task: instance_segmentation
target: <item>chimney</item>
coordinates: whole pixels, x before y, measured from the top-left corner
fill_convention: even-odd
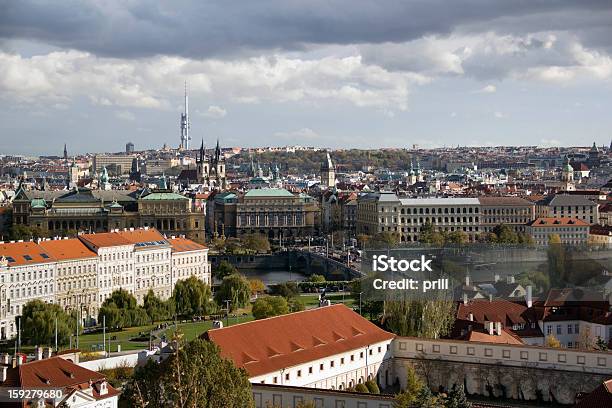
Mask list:
[[[42,360],[43,358],[43,347],[36,346],[35,349],[35,357],[37,361]]]
[[[0,383],[3,383],[7,378],[8,366],[3,366],[2,369],[0,376]]]
[[[18,360],[17,357],[12,357],[11,361],[11,365],[14,369],[18,364]]]
[[[489,302],[492,302],[493,298],[493,295],[491,294],[489,294],[488,298],[489,296]]]
[[[52,357],[53,349],[50,347],[46,347],[48,348],[44,348],[44,353],[43,358],[47,359]]]
[[[471,311],[468,315],[468,320],[473,321],[474,321],[474,315]]]
[[[528,308],[531,308],[533,304],[532,301],[532,286],[528,284],[527,289],[526,300],[526,304]]]
[[[471,276],[467,275],[465,277],[465,284],[466,286],[470,286],[470,277]]]
[[[485,328],[489,335],[494,335],[494,323],[490,321],[486,321],[488,322],[485,322]]]
[[[2,364],[7,365],[9,365],[11,361],[10,360],[10,355],[8,353],[4,353],[3,355],[2,353]]]
[[[499,274],[495,274],[494,277],[494,282],[497,283],[501,279]]]
[[[468,297],[467,293],[464,293],[463,296],[463,304],[466,305],[468,304]]]
[[[497,336],[501,336],[502,334],[502,326],[501,322],[495,322],[495,333]]]
[[[515,283],[515,279],[513,275],[509,275],[505,278],[507,278],[507,282],[508,284],[512,284]]]

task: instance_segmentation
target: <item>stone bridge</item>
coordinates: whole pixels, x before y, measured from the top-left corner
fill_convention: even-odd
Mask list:
[[[349,266],[345,263],[317,253],[305,250],[296,249],[289,251],[290,262],[296,270],[301,271],[309,275],[313,273],[323,274],[329,280],[350,280],[362,277],[361,271],[354,267]]]

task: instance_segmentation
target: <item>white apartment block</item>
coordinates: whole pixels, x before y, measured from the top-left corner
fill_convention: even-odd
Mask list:
[[[97,277],[99,288],[99,298],[98,300],[100,304],[116,290],[123,289],[128,291],[129,293],[134,294],[134,244],[114,232],[109,233],[89,234],[81,234],[79,238],[86,246],[97,254],[98,258],[97,273]]]
[[[476,198],[398,198],[396,194],[391,192],[381,192],[379,193],[372,193],[359,198],[357,210],[357,233],[372,235],[383,232],[390,232],[399,234],[401,242],[415,242],[419,240],[420,232],[423,226],[429,223],[438,231],[450,232],[461,231],[466,233],[470,242],[474,242],[481,231],[480,201]]]
[[[63,239],[47,240],[39,242],[39,246],[45,249],[46,253],[56,261],[55,268],[55,288],[55,302],[66,310],[79,310],[83,316],[98,316],[98,297],[97,268],[98,262],[96,254],[83,244],[79,239]]]
[[[584,221],[580,219],[570,218],[561,218],[550,217],[546,218],[539,218],[527,224],[526,230],[527,234],[531,235],[537,245],[544,246],[549,245],[549,240],[552,235],[558,236],[562,244],[577,245],[583,245],[587,243],[589,238],[589,225]]]
[[[150,288],[162,299],[170,298],[175,282],[193,275],[210,285],[211,279],[207,248],[182,237],[167,239],[156,230],[145,228],[94,234],[83,234],[74,239],[45,240],[36,242],[20,242],[0,243],[0,339],[8,339],[17,333],[16,319],[27,302],[34,299],[57,304],[67,310],[79,309],[84,319],[88,317],[96,319],[101,304],[114,290],[123,289],[134,295],[140,304]]]
[[[193,275],[209,285],[211,285],[211,276],[210,265],[208,262],[208,249],[204,246],[182,237],[170,237],[169,241],[172,247],[172,280],[171,282],[172,288],[177,281],[186,279]]]
[[[16,322],[16,316],[20,315],[23,307],[27,302],[36,299],[46,302],[53,302],[55,290],[55,261],[40,247],[34,242],[17,242],[8,244],[0,243],[0,297],[1,301],[0,314],[0,339],[6,339],[17,331]]]

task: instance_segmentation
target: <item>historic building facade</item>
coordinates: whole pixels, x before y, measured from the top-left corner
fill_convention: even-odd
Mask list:
[[[269,188],[251,190],[241,196],[233,193],[224,193],[215,198],[213,231],[220,235],[241,237],[246,234],[255,233],[263,234],[270,239],[278,239],[289,240],[314,236],[319,227],[319,208],[317,202],[311,197],[305,194],[293,194],[285,189]]]
[[[491,232],[495,226],[502,224],[506,225],[512,228],[517,232],[524,232],[526,224],[535,218],[535,204],[529,201],[519,197],[487,197],[478,197],[481,207],[481,222],[482,232]]]
[[[135,191],[123,190],[93,190],[85,188],[76,188],[70,191],[44,191],[19,189],[13,201],[13,225],[22,224],[37,228],[50,236],[63,235],[69,231],[102,232],[114,229],[149,227],[154,227],[164,234],[185,235],[192,239],[203,242],[205,234],[205,216],[204,209],[196,207],[191,198],[166,190],[152,190],[144,189]]]
[[[134,295],[141,305],[149,289],[164,300],[170,297],[176,281],[194,276],[210,285],[211,279],[207,248],[183,237],[166,238],[155,229],[138,229],[115,230],[107,233],[82,234],[74,239],[62,239],[22,242],[0,243],[0,340],[8,339],[17,333],[16,318],[21,315],[24,305],[29,301],[37,299],[47,303],[55,303],[67,310],[79,310],[84,321],[89,318],[96,319],[100,306],[115,290],[122,289]]]
[[[384,232],[397,233],[401,242],[415,242],[419,240],[420,232],[424,225],[430,224],[438,231],[450,232],[463,231],[471,242],[475,241],[481,230],[481,222],[480,203],[477,198],[425,198],[421,199],[401,198],[391,192],[381,192],[379,193],[371,193],[359,198],[357,208],[357,234],[373,235]]]

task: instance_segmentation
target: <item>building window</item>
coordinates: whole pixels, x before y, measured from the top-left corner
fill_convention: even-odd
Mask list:
[[[559,335],[563,334],[562,333],[562,327],[561,325],[557,325],[556,329],[556,333]]]
[[[573,330],[573,326],[572,324],[568,324],[567,327],[567,334],[572,334]],[[570,346],[568,345],[568,347],[572,347]]]
[[[323,371],[324,369],[324,364],[320,364],[320,371]]]
[[[335,361],[331,360],[333,361],[330,361],[330,367],[333,368],[334,368],[335,365]]]
[[[308,372],[310,374],[314,373],[313,372],[313,368],[311,367],[309,367]]]

